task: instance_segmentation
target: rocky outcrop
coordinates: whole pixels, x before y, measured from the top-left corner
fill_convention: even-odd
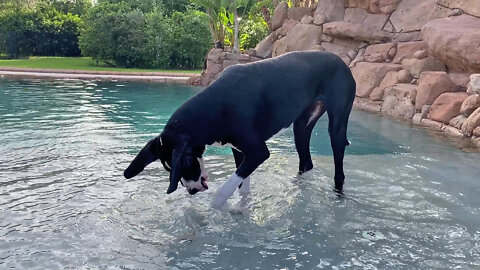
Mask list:
[[[207,67],[202,73],[200,80],[200,85],[207,85],[214,81],[222,70],[231,65],[238,64],[247,63],[257,61],[261,59],[261,58],[246,54],[234,54],[230,52],[225,51],[222,49],[215,48],[210,50],[206,57]]]
[[[475,129],[480,126],[480,108],[477,108],[465,121],[462,125],[461,129],[463,133],[470,136]]]
[[[324,24],[324,33],[329,36],[341,38],[351,38],[357,40],[364,41],[373,44],[377,43],[388,42],[392,39],[391,34],[380,30],[376,30],[367,26],[360,24],[360,25],[352,23],[341,21],[343,22],[333,22]]]
[[[287,51],[295,51],[310,50],[313,46],[321,43],[322,26],[318,26],[313,24],[296,24],[290,33],[286,38]]]
[[[254,55],[261,58],[268,58],[272,57],[273,47],[275,40],[276,42],[277,36],[276,32],[272,32],[271,34],[264,39],[259,43],[257,45],[254,49]]]
[[[400,0],[347,0],[349,1],[345,1],[347,5],[347,7],[354,8],[361,8],[367,10],[372,13],[377,13],[388,14],[395,10],[397,6],[397,5]]]
[[[416,0],[402,0],[395,11],[391,15],[389,20],[393,26],[393,30],[394,29],[399,32],[408,32],[417,31],[421,30],[424,25],[431,20],[437,18],[437,16],[434,11],[435,11],[436,5],[437,0],[424,0],[420,1]]]
[[[470,77],[470,81],[468,86],[467,93],[472,94],[480,94],[480,74],[472,74]]]
[[[415,106],[417,110],[421,110],[424,105],[430,105],[443,93],[452,91],[453,87],[453,84],[448,76],[446,72],[426,72],[422,73],[418,83],[418,90],[417,97],[415,101]]]
[[[392,62],[393,57],[396,55],[397,51],[397,44],[395,43],[382,43],[384,44],[380,44],[369,46],[367,47],[365,53],[364,52],[364,57],[367,62]]]
[[[399,117],[410,119],[415,115],[415,106],[414,104],[417,92],[415,85],[407,84],[397,84],[387,90],[385,100],[382,105],[381,111],[386,114]]]
[[[449,70],[455,71],[472,73],[480,70],[480,55],[478,52],[480,41],[480,19],[469,15],[461,15],[453,17],[430,21],[422,29],[422,34],[423,38],[427,43],[429,49],[435,57],[440,59],[447,64]]]
[[[479,94],[475,94],[467,97],[463,102],[460,109],[460,113],[465,116],[468,116],[473,113],[476,109],[480,107],[480,96]]]
[[[315,15],[320,16],[324,16],[325,18],[324,22],[330,22],[341,21],[344,19],[345,11],[344,1],[342,0],[322,0],[324,1],[319,1],[315,13]]]
[[[371,100],[376,101],[380,101],[384,100],[385,92],[387,88],[399,83],[398,76],[399,72],[395,71],[389,71],[385,76],[378,87],[374,88],[369,96]]]
[[[401,66],[399,65],[384,63],[372,63],[362,62],[357,64],[353,69],[352,67],[352,73],[357,83],[357,90],[356,95],[359,97],[369,97],[375,87],[379,86],[381,82],[385,76],[389,71],[397,71],[401,69]]]
[[[372,111],[403,118],[410,119],[415,123],[437,129],[451,136],[473,136],[472,140],[480,145],[480,54],[478,50],[480,42],[480,0],[321,0],[311,7],[301,7],[289,8],[285,2],[281,3],[276,7],[272,20],[273,32],[245,55],[235,57],[221,50],[212,50],[207,57],[207,67],[202,77],[202,84],[210,83],[223,68],[234,63],[244,63],[264,58],[274,57],[288,52],[303,50],[320,50],[337,54],[351,69],[357,83],[357,96],[354,104],[355,108]]]
[[[447,7],[451,9],[459,9],[468,14],[478,17],[480,17],[480,2],[477,0],[439,0],[437,4]]]
[[[314,7],[291,7],[293,8],[289,8],[287,14],[287,18],[290,19],[298,21],[302,21],[301,20],[305,15],[312,16],[315,9]]]
[[[288,4],[285,2],[280,2],[275,8],[273,16],[271,20],[272,26],[272,30],[274,31],[281,27],[286,19],[287,19],[288,9]]]
[[[402,61],[402,65],[403,69],[409,71],[410,74],[415,78],[419,78],[422,73],[426,71],[446,71],[446,67],[444,63],[441,61],[433,57],[425,57],[427,58],[419,59],[417,58],[405,59]]]
[[[414,58],[414,54],[418,51],[426,50],[427,46],[426,42],[422,41],[414,41],[412,42],[403,42],[398,44],[397,47],[397,52],[393,60],[393,63],[397,64],[401,64],[403,59],[409,59]]]
[[[439,96],[434,102],[431,107],[429,113],[428,118],[432,120],[445,123],[449,123],[449,121],[460,114],[460,108],[463,102],[468,96],[468,94],[464,92],[457,92],[459,93],[452,92],[444,93]]]

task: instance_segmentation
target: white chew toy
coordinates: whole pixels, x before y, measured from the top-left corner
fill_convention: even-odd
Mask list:
[[[240,177],[235,173],[233,175],[229,177],[229,178],[216,192],[214,198],[212,202],[212,207],[218,209],[222,207],[227,201],[229,197],[233,195],[234,192],[238,187],[244,180],[244,179]]]

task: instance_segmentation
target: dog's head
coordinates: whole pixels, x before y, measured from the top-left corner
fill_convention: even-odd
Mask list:
[[[159,158],[164,167],[170,174],[170,184],[167,191],[167,195],[173,192],[177,189],[179,181],[185,187],[190,194],[194,194],[200,191],[205,191],[208,187],[206,181],[209,178],[204,168],[202,156],[205,147],[191,147],[187,145],[189,139],[180,137],[170,143],[168,139],[163,140],[161,135],[148,142],[139,153],[124,172],[124,176],[128,179],[133,177],[142,172],[147,165]]]

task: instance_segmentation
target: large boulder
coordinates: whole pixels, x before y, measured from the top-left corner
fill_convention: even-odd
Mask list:
[[[422,73],[426,71],[446,71],[446,69],[445,64],[441,61],[433,57],[428,57],[421,59],[413,58],[409,59],[405,59],[402,61],[402,65],[403,69],[409,71],[411,75],[415,78],[419,78]]]
[[[255,56],[262,58],[268,58],[272,57],[273,45],[277,38],[277,36],[276,32],[272,32],[272,33],[268,35],[268,36],[258,43],[256,47],[254,49],[255,52]]]
[[[342,42],[342,40],[337,39],[332,42],[322,42],[321,46],[323,47],[325,51],[333,53],[340,57],[348,66],[351,61],[351,59],[348,55],[348,52],[352,50],[353,49],[350,43],[348,42]]]
[[[413,118],[415,114],[415,107],[414,103],[416,95],[416,86],[411,84],[397,84],[390,88],[387,88],[386,92],[385,101],[383,102],[381,111],[386,114],[409,119]]]
[[[391,40],[391,34],[384,31],[372,29],[367,27],[362,24],[360,25],[348,22],[343,21],[341,22],[335,22],[327,23],[323,25],[324,29],[324,33],[330,36],[341,38],[352,38],[356,40],[363,41],[367,42],[371,44],[382,43],[387,42]]]
[[[475,95],[471,95],[464,100],[461,106],[460,111],[461,114],[468,117],[470,114],[478,108],[480,107],[480,95],[478,94],[473,94]]]
[[[397,47],[397,52],[393,60],[393,63],[397,64],[401,64],[402,60],[405,59],[409,59],[414,57],[415,52],[419,51],[424,50],[428,47],[427,46],[426,42],[422,41],[415,41],[411,42],[403,42],[398,44]]]
[[[395,11],[390,15],[390,21],[393,25],[394,29],[398,32],[408,32],[421,30],[422,26],[432,19],[434,15],[435,8],[437,0],[402,0]]]
[[[370,0],[369,3],[369,11],[373,13],[376,13],[389,14],[395,10],[400,0]]]
[[[384,62],[387,60],[391,61],[395,55],[397,50],[397,46],[396,43],[381,43],[383,44],[378,44],[372,45],[367,47],[364,56],[366,61],[371,62]],[[374,58],[380,58],[380,61],[374,61],[378,59],[372,59]]]
[[[281,27],[276,30],[277,37],[278,36],[287,36],[291,29],[292,29],[300,22],[293,20],[287,19]]]
[[[369,29],[377,31],[381,31],[383,27],[387,21],[389,16],[385,14],[368,14],[367,16],[361,24],[361,25],[367,29]]]
[[[310,50],[313,46],[321,43],[322,27],[323,26],[319,26],[311,24],[297,24],[289,33],[286,38],[287,46],[287,52],[295,51]]]
[[[449,121],[449,125],[456,128],[460,130],[462,125],[465,121],[468,118],[463,115],[459,115],[459,116],[453,118]]]
[[[443,93],[452,91],[454,86],[446,72],[423,72],[420,77],[418,83],[417,94],[415,102],[415,106],[418,111],[420,111],[424,105],[430,105]]]
[[[480,126],[480,108],[477,108],[465,121],[462,125],[461,129],[463,133],[469,136],[472,135],[473,130],[479,126]]]
[[[274,44],[272,53],[272,57],[278,56],[284,54],[288,51],[287,48],[287,39],[285,36],[284,38],[278,39]]]
[[[400,1],[401,0],[346,0],[345,3],[347,7],[352,8],[360,8],[368,10],[372,13],[376,13],[389,14],[395,9]]]
[[[344,21],[356,24],[361,24],[369,14],[367,10],[362,8],[347,8],[345,11]]]
[[[317,14],[325,16],[325,22],[343,21],[344,19],[345,12],[344,1],[342,0],[323,0],[318,3],[315,13],[316,14]]]
[[[379,101],[384,100],[385,90],[386,89],[398,83],[398,72],[396,71],[389,71],[381,82],[379,86],[373,89],[372,93],[370,95],[370,99],[374,101]]]
[[[465,13],[478,17],[480,17],[480,1],[476,0],[439,0],[438,4],[441,5],[448,7],[452,9],[456,9],[455,8],[463,10]]]
[[[468,86],[467,92],[471,94],[480,94],[480,74],[473,74],[470,76],[470,80]]]
[[[468,96],[468,94],[464,92],[447,92],[449,93],[444,93],[439,96],[433,103],[430,109],[429,113],[428,118],[432,120],[445,123],[449,123],[449,121],[460,114],[460,110],[462,103]]]
[[[359,97],[369,97],[374,88],[380,85],[381,82],[385,76],[389,71],[399,71],[402,67],[399,65],[384,63],[373,63],[361,62],[356,64],[356,66],[352,68],[352,73],[356,81],[357,85],[357,90],[356,95]]]
[[[450,71],[449,76],[450,78],[454,84],[458,87],[462,89],[466,89],[470,80],[470,77],[468,73],[451,73]]]
[[[314,7],[291,7],[293,8],[289,8],[288,11],[287,15],[288,19],[296,20],[297,21],[301,21],[301,20],[305,15],[312,16],[315,9]]]
[[[480,18],[467,15],[458,16],[435,20],[428,22],[422,29],[422,33],[423,39],[427,42],[428,47],[432,54],[445,62],[450,70],[454,71],[474,73],[480,71],[480,54],[478,50],[480,42]]]
[[[280,2],[275,8],[271,22],[272,24],[272,30],[274,31],[281,27],[286,19],[287,19],[288,9],[288,4],[285,2]]]

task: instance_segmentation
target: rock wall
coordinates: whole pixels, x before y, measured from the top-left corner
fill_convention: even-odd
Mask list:
[[[245,62],[277,56],[288,52],[300,50],[320,50],[335,53],[350,67],[357,82],[357,97],[355,103],[356,108],[409,119],[415,123],[435,128],[452,136],[471,137],[476,144],[480,145],[480,73],[480,10],[480,0],[319,0],[316,6],[305,8],[288,8],[287,3],[281,3],[276,7],[272,20],[273,32],[239,60]],[[233,63],[225,53],[214,49],[209,54],[203,85],[210,83],[223,68]]]

